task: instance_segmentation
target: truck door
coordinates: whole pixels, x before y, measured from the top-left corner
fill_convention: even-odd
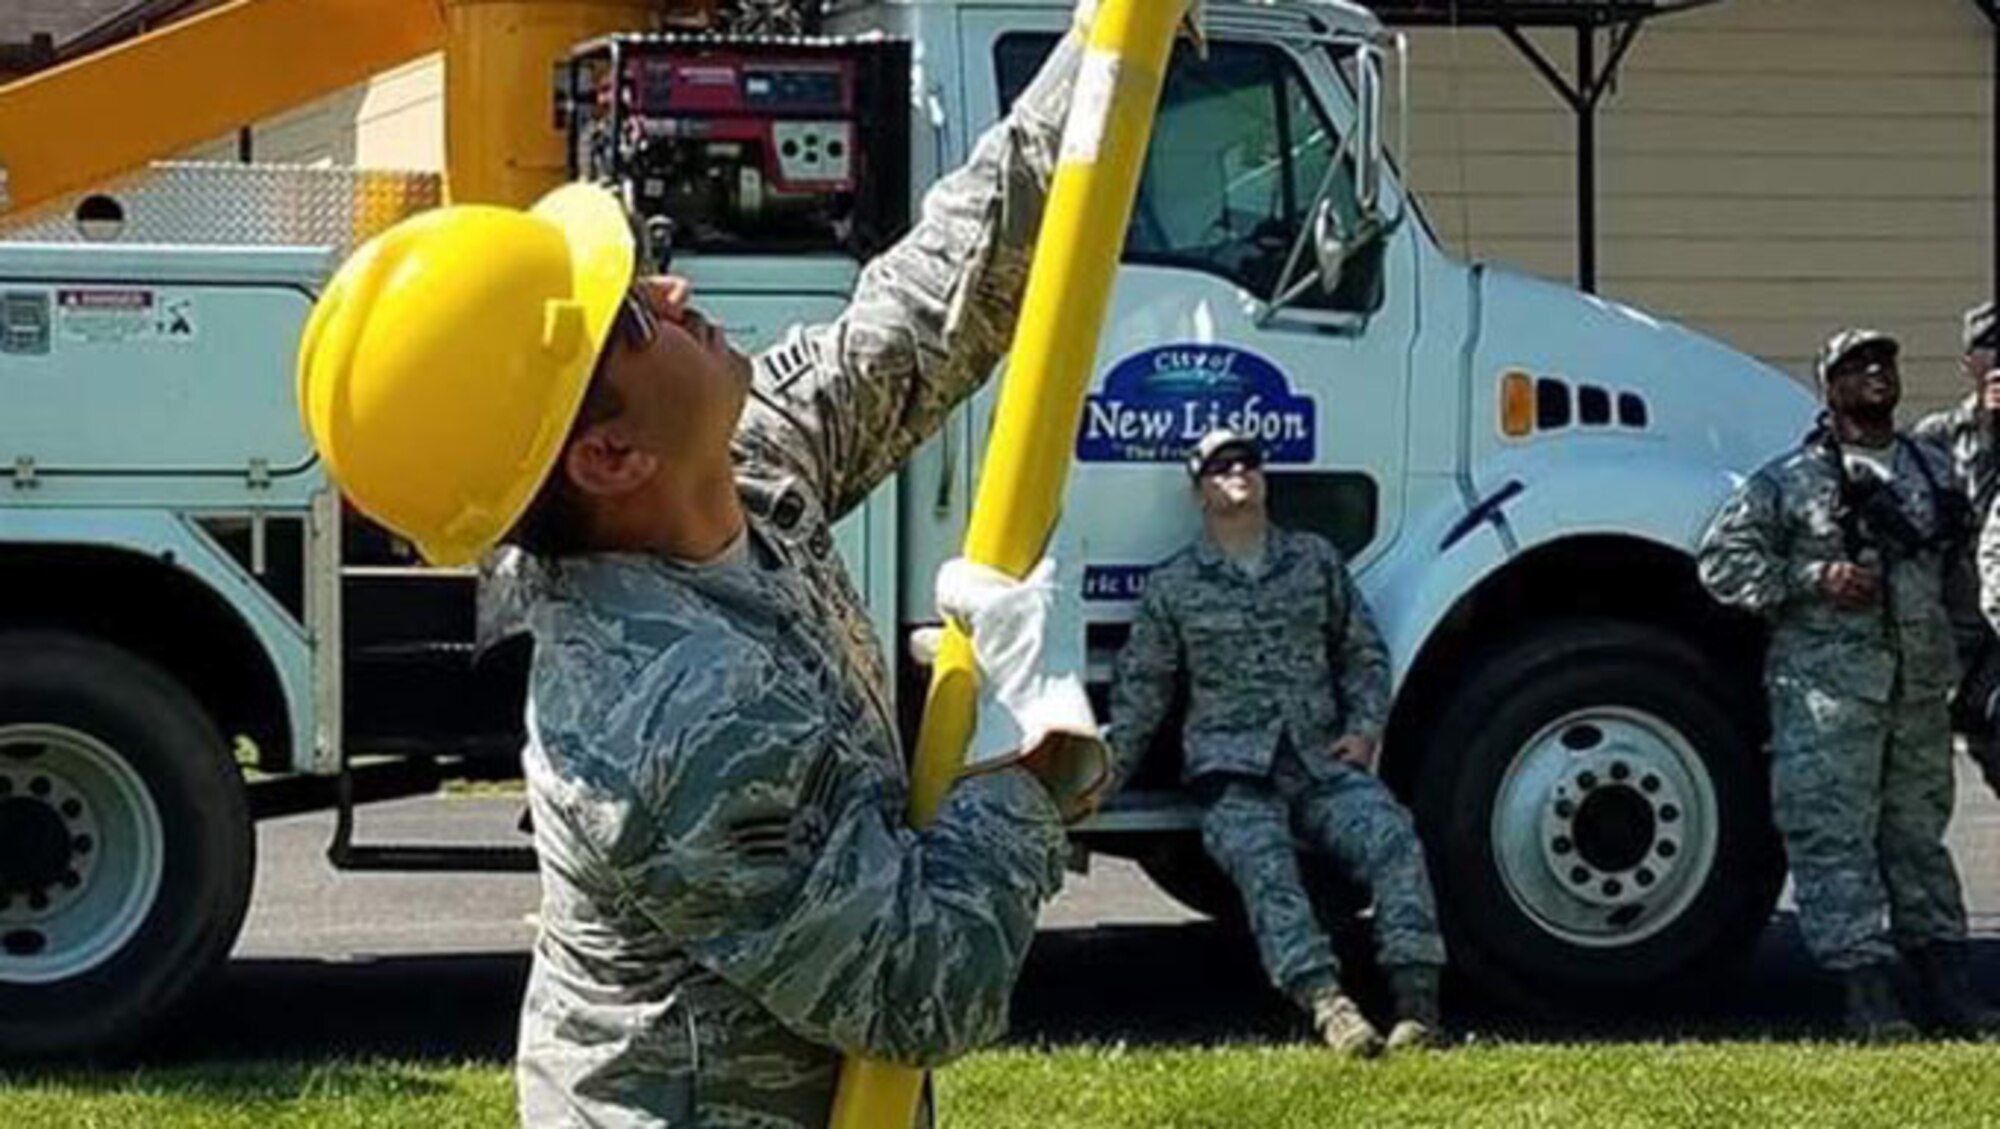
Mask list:
[[[1082,553],[1083,616],[1089,624],[1127,621],[1148,569],[1194,537],[1199,522],[1181,459],[1204,431],[1223,424],[1258,435],[1271,465],[1272,507],[1280,523],[1319,531],[1366,566],[1394,538],[1401,513],[1408,357],[1415,324],[1414,253],[1406,227],[1354,261],[1333,293],[1314,287],[1279,309],[1270,300],[1355,108],[1330,53],[1308,43],[1218,39],[1204,61],[1183,44],[1173,58],[1076,449],[1077,464],[1065,505],[1066,541]],[[1030,81],[1058,34],[1066,12],[984,9],[964,15],[966,98],[973,122],[991,120]],[[1336,205],[1352,202],[1351,170],[1344,163],[1333,188]],[[972,435],[981,442],[989,429],[976,417]]]

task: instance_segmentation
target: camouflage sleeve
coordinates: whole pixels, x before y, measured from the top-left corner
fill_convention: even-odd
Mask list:
[[[1060,888],[1066,839],[1046,787],[1022,769],[1008,769],[960,781],[932,826],[920,832],[906,828],[880,777],[851,765],[826,743],[824,715],[814,704],[771,692],[752,702],[717,703],[704,718],[676,718],[673,755],[661,759],[663,779],[647,786],[649,841],[632,845],[620,872],[634,907],[705,966],[739,988],[799,1036],[841,1051],[917,1065],[939,1064],[998,1037],[1005,1029],[1009,998],[1034,932],[1039,905]]]
[[[1130,635],[1119,655],[1111,698],[1109,738],[1113,756],[1112,789],[1122,787],[1139,766],[1171,708],[1182,661],[1179,634],[1167,596],[1160,584],[1150,584],[1142,600]]]
[[[1356,585],[1338,551],[1328,545],[1324,548],[1330,559],[1328,569],[1337,587],[1334,595],[1342,612],[1330,626],[1342,634],[1328,641],[1338,670],[1338,689],[1346,732],[1378,739],[1386,727],[1392,691],[1391,665],[1388,653],[1374,622],[1368,603]]]
[[[790,457],[818,485],[826,512],[835,520],[859,503],[941,425],[952,409],[989,377],[1011,344],[1082,49],[1080,35],[1069,34],[1007,116],[979,140],[966,166],[936,184],[925,197],[920,220],[908,236],[866,266],[850,306],[831,324],[795,329],[761,358],[745,430],[769,457]]]
[[[1986,622],[2000,632],[2000,499],[1997,499],[1990,510],[1980,517],[1980,527],[1976,543],[1976,559],[1978,582],[1978,604]]]
[[[1948,408],[1934,411],[1925,415],[1911,428],[1909,433],[1913,439],[1930,445],[1948,454],[1952,442],[1953,412]]]
[[[1769,476],[1761,472],[1749,478],[1711,520],[1697,552],[1698,576],[1709,592],[1722,603],[1762,615],[1773,615],[1790,599],[1816,592],[1823,561],[1793,561],[1787,552],[1779,487]]]

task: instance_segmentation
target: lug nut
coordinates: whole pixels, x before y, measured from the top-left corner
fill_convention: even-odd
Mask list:
[[[1580,866],[1572,869],[1570,876],[1573,882],[1580,885],[1588,883],[1590,879],[1591,875],[1589,870]]]
[[[1598,779],[1594,772],[1586,771],[1577,776],[1577,783],[1580,789],[1587,791],[1594,789],[1598,783]]]
[[[62,885],[67,889],[73,890],[79,887],[81,883],[81,876],[74,870],[67,870],[60,879]]]
[[[1680,815],[1678,808],[1672,804],[1665,804],[1660,807],[1658,813],[1659,818],[1662,822],[1671,823],[1677,821]]]
[[[91,835],[76,835],[71,842],[71,846],[74,852],[80,854],[88,854],[93,848],[94,844]]]
[[[1573,818],[1576,809],[1572,801],[1566,799],[1557,801],[1554,811],[1559,818],[1567,820]]]
[[[1634,877],[1637,884],[1642,887],[1650,887],[1656,879],[1651,869],[1641,868],[1635,872]]]
[[[1568,837],[1558,836],[1551,843],[1552,850],[1559,855],[1568,855],[1573,849],[1573,843]]]
[[[73,820],[81,816],[82,808],[80,802],[74,799],[64,800],[59,809],[65,818]]]
[[[1623,891],[1622,883],[1615,879],[1610,879],[1603,883],[1601,889],[1603,894],[1607,897],[1618,897]]]
[[[46,797],[50,792],[52,787],[48,777],[36,776],[29,785],[30,792],[37,797]]]
[[[1630,777],[1630,767],[1620,760],[1612,764],[1609,771],[1611,778],[1615,781],[1624,781]]]
[[[28,894],[28,905],[31,910],[39,911],[46,909],[49,903],[46,893],[37,891]]]
[[[1668,859],[1673,858],[1677,852],[1677,847],[1675,843],[1671,841],[1663,841],[1657,844],[1656,851],[1661,858]]]
[[[1660,779],[1656,775],[1648,774],[1641,778],[1640,786],[1642,790],[1648,793],[1654,793],[1658,791],[1661,785]]]

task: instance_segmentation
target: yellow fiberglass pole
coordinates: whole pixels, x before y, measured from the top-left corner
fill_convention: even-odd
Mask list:
[[[1133,206],[1173,40],[1189,0],[1101,0],[1075,92],[964,548],[965,557],[1017,577],[1027,574],[1043,553],[1059,509],[1092,365]],[[948,628],[934,670],[914,760],[910,820],[918,828],[933,820],[960,767],[974,724],[976,677],[968,639]],[[851,1058],[843,1065],[831,1129],[900,1129],[914,1124],[923,1073],[908,1066]]]

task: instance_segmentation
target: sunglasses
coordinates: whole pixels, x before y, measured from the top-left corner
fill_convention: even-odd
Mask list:
[[[1261,470],[1263,466],[1263,458],[1258,453],[1238,451],[1221,454],[1203,463],[1199,475],[1204,478],[1233,473],[1247,473]]]
[[[1863,376],[1879,372],[1886,373],[1894,373],[1899,371],[1898,360],[1894,355],[1877,355],[1845,359],[1828,370],[1830,379]]]
[[[627,292],[622,301],[612,323],[613,336],[624,343],[627,348],[640,351],[652,345],[659,333],[659,318],[635,287]]]

